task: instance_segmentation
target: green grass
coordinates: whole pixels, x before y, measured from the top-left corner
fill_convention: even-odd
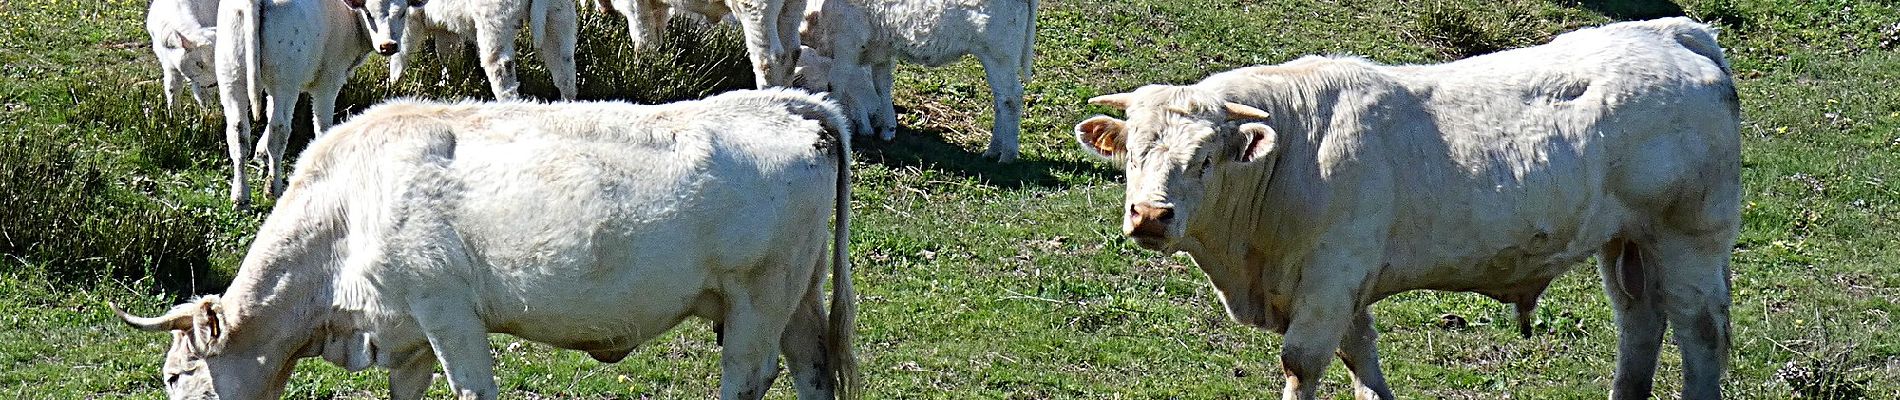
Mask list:
[[[1035,78],[1028,88],[1021,163],[997,166],[976,156],[987,139],[989,93],[973,60],[938,69],[900,67],[896,88],[903,129],[894,143],[860,141],[853,254],[860,293],[860,348],[871,398],[1264,398],[1278,395],[1278,337],[1229,322],[1192,260],[1138,249],[1119,235],[1120,172],[1084,158],[1070,140],[1070,125],[1104,109],[1083,105],[1086,98],[1154,83],[1187,83],[1228,68],[1286,61],[1306,54],[1349,53],[1391,63],[1432,62],[1541,42],[1562,31],[1674,9],[1721,24],[1743,101],[1745,223],[1734,257],[1734,351],[1726,387],[1733,398],[1892,398],[1900,383],[1900,188],[1900,5],[1876,0],[1494,1],[1073,0],[1042,3]],[[124,329],[102,306],[109,299],[150,315],[191,294],[219,292],[260,218],[228,210],[220,117],[206,110],[164,110],[142,26],[143,1],[0,0],[0,398],[161,398],[157,372],[168,336]],[[1517,339],[1509,308],[1478,295],[1416,292],[1375,305],[1386,373],[1401,398],[1603,398],[1615,352],[1614,324],[1593,269],[1582,264],[1543,297],[1538,335]],[[617,364],[495,335],[501,388],[515,398],[704,398],[717,394],[717,349],[704,322],[690,322]],[[622,22],[586,13],[581,52],[582,96],[651,102],[697,97],[750,83],[733,31],[674,25],[675,40],[652,54],[627,49]],[[424,56],[396,87],[385,86],[382,59],[372,56],[347,88],[340,108],[355,111],[389,96],[488,97],[477,71],[453,62],[449,82],[437,86],[439,60]],[[349,372],[309,359],[292,380],[289,398],[382,397],[386,372]],[[524,92],[543,97],[553,93],[536,58],[522,54]],[[1665,349],[1657,393],[1666,398],[1681,385],[1673,347]],[[1332,398],[1344,398],[1348,377],[1336,366],[1321,390]],[[1472,321],[1461,330],[1438,327],[1444,313]],[[791,398],[783,382],[770,397]]]

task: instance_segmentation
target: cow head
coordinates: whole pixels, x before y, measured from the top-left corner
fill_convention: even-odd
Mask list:
[[[151,318],[132,316],[112,306],[114,313],[124,322],[143,331],[170,331],[173,341],[166,355],[163,371],[166,391],[171,399],[255,399],[278,398],[296,361],[292,355],[296,349],[283,338],[262,336],[297,336],[293,335],[240,335],[232,329],[231,316],[217,296],[205,296],[174,307],[164,315]]]
[[[400,51],[400,44],[405,33],[405,25],[411,7],[422,7],[426,0],[341,0],[357,13],[369,35],[372,49],[381,55],[390,56]]]
[[[1223,172],[1232,167],[1271,163],[1276,157],[1276,132],[1263,122],[1268,113],[1252,107],[1226,101],[1217,94],[1194,87],[1150,85],[1129,93],[1098,96],[1088,102],[1127,110],[1127,121],[1105,116],[1092,117],[1075,126],[1076,139],[1084,150],[1103,158],[1123,165],[1127,179],[1123,231],[1144,248],[1170,252],[1196,218],[1227,218],[1232,216],[1202,215],[1200,208],[1206,205],[1212,187],[1219,187]]]
[[[208,88],[217,84],[217,79],[213,67],[215,62],[213,41],[216,36],[216,27],[183,30],[174,30],[162,41],[162,46],[174,50],[166,54],[176,59],[168,60],[192,83],[201,87]]]

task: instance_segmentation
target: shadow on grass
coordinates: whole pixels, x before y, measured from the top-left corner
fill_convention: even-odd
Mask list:
[[[931,129],[919,130],[909,127],[900,127],[893,141],[884,141],[874,137],[860,136],[854,138],[853,149],[860,162],[874,163],[892,167],[912,167],[949,172],[958,175],[972,177],[984,183],[1010,189],[1027,187],[1059,188],[1072,186],[1078,177],[1089,180],[1107,180],[1116,174],[1113,170],[1099,163],[1071,160],[1055,160],[1035,158],[1021,158],[1008,164],[1000,163],[945,140],[943,131]]]

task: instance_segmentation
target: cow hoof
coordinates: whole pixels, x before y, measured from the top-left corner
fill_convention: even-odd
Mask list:
[[[879,136],[882,140],[886,141],[890,141],[894,140],[895,134],[895,129],[891,128],[884,128],[879,131]]]
[[[996,159],[1000,163],[1009,163],[1015,161],[1019,155],[1017,151],[1003,151],[995,149],[990,149],[983,152],[983,157],[986,158]]]

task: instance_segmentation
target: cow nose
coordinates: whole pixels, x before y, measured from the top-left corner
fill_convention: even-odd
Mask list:
[[[379,54],[385,56],[395,55],[399,49],[398,43],[391,41],[389,42],[379,43],[376,45],[376,49]]]
[[[1127,234],[1132,237],[1141,238],[1160,238],[1165,237],[1168,226],[1172,221],[1174,214],[1172,206],[1159,204],[1154,202],[1144,202],[1131,205],[1127,217],[1131,223]]]

